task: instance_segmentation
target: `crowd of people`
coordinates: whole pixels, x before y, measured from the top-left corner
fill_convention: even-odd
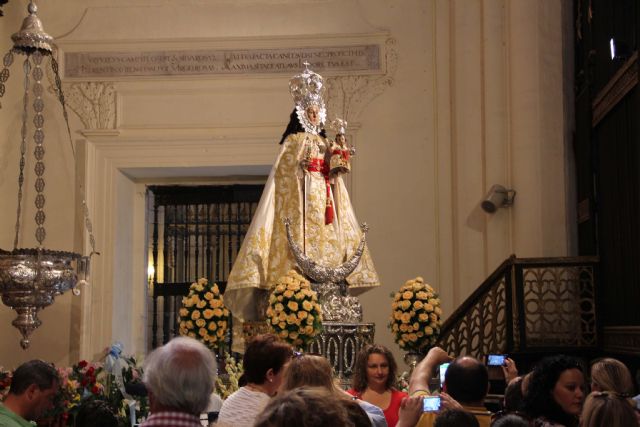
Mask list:
[[[338,388],[330,362],[324,356],[299,353],[273,335],[265,333],[249,343],[243,357],[244,371],[240,388],[223,402],[216,425],[223,427],[346,426],[433,427],[640,427],[640,418],[632,376],[626,366],[616,359],[606,358],[594,361],[587,377],[582,365],[574,358],[562,355],[543,358],[527,375],[518,375],[514,360],[507,358],[502,367],[506,384],[502,411],[493,414],[484,405],[490,385],[488,368],[484,362],[468,356],[453,358],[442,349],[435,346],[415,368],[410,379],[408,393],[396,389],[397,365],[390,350],[380,345],[365,345],[358,355],[350,390]],[[201,427],[200,414],[207,411],[216,376],[216,359],[204,345],[192,338],[180,337],[153,351],[146,359],[143,380],[150,401],[150,415],[141,426],[146,427],[162,426]],[[0,427],[26,427],[39,420],[52,405],[60,382],[56,369],[45,361],[33,360],[18,367],[14,372],[9,393],[0,406]],[[117,423],[114,415],[95,401],[88,401],[75,419],[75,426],[115,427]],[[448,364],[439,389],[433,390],[433,381],[443,364]],[[431,400],[438,403],[431,408]]]

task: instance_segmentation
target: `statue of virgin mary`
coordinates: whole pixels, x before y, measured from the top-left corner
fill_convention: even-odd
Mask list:
[[[326,119],[323,78],[306,66],[302,73],[293,77],[289,84],[295,107],[280,143],[282,147],[269,176],[258,206],[229,276],[224,300],[234,316],[236,323],[265,319],[264,307],[258,304],[259,295],[270,289],[278,279],[297,266],[289,247],[283,218],[290,218],[293,239],[309,258],[322,265],[331,267],[338,266],[352,255],[360,243],[361,231],[341,176],[329,176],[329,144],[323,127]],[[380,283],[367,248],[357,267],[346,279],[351,294],[356,295]]]

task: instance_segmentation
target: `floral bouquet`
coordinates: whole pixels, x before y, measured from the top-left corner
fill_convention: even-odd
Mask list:
[[[394,335],[394,339],[403,350],[420,352],[424,348],[435,344],[440,332],[442,311],[440,307],[440,300],[431,285],[424,283],[422,276],[408,281],[393,295],[392,312],[389,327]]]
[[[186,336],[197,339],[213,350],[214,349],[224,345],[225,336],[228,328],[229,316],[229,311],[224,305],[223,298],[216,283],[210,284],[206,278],[201,278],[196,282],[192,283],[188,295],[182,299],[182,307],[179,311],[179,318],[180,334]]]
[[[53,417],[61,416],[65,421],[76,416],[81,402],[82,401],[89,398],[99,398],[103,397],[104,391],[104,385],[96,378],[102,373],[102,366],[82,360],[71,367],[62,368],[58,368],[58,373],[60,377],[60,387],[54,399],[54,405],[48,416]]]
[[[12,372],[6,370],[0,366],[0,401],[3,401],[9,391],[11,383],[12,376]]]
[[[269,306],[267,310],[267,317],[270,325],[277,335],[292,345],[298,348],[306,347],[321,328],[322,312],[318,301],[316,292],[312,290],[309,281],[294,270],[290,270],[287,274],[278,280],[269,297]]]

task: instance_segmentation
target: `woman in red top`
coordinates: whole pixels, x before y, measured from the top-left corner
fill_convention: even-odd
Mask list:
[[[402,399],[409,395],[396,389],[397,365],[390,350],[381,344],[363,346],[358,355],[352,380],[352,388],[348,390],[350,394],[379,407],[383,410],[388,426],[395,427],[398,421],[398,413]]]

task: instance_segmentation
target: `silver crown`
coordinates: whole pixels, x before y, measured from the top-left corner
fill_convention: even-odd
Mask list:
[[[322,126],[326,119],[326,109],[324,99],[325,89],[323,77],[309,69],[309,62],[304,62],[305,67],[301,74],[294,76],[289,83],[289,89],[295,103],[297,116],[299,121],[306,131],[313,134],[317,134],[322,130]],[[319,126],[313,125],[308,119],[306,112],[307,109],[313,106],[317,107],[320,120]]]
[[[305,67],[301,74],[295,76],[290,80],[289,85],[290,92],[296,105],[298,105],[305,109],[312,106],[324,107],[324,98],[325,89],[323,77],[309,69],[309,63],[305,61],[304,65]]]
[[[330,128],[336,132],[336,134],[340,134],[345,135],[346,133],[347,125],[348,125],[346,120],[339,118],[335,118],[330,124]]]

